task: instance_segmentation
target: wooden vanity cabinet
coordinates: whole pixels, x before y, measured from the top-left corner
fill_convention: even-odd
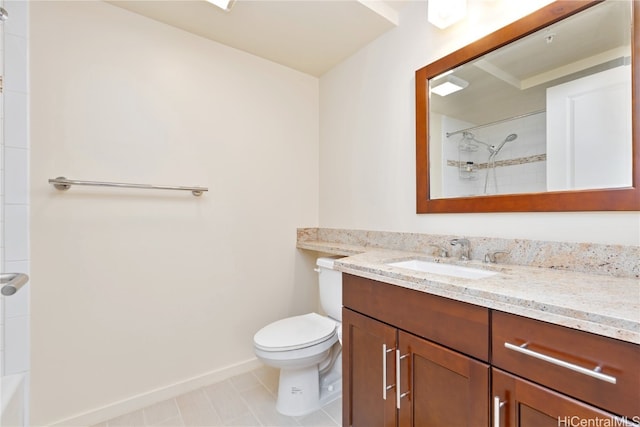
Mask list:
[[[343,397],[343,427],[477,426],[489,424],[489,364],[461,352],[462,349],[488,360],[489,330],[489,314],[487,309],[372,280],[344,274],[343,279]],[[446,342],[447,346],[435,344],[436,339]]]
[[[640,426],[640,346],[634,344],[489,309],[343,273],[343,427],[436,427],[440,426],[555,427],[585,425]]]

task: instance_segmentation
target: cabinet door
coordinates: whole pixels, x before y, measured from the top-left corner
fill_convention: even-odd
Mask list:
[[[493,398],[493,422],[495,427],[543,427],[598,426],[626,426],[628,421],[638,422],[640,420],[622,419],[589,405],[497,369],[492,368]]]
[[[396,329],[383,323],[357,313],[345,308],[343,312],[343,427],[396,427],[396,408],[394,390],[391,386],[395,383],[395,365]]]
[[[464,355],[402,331],[399,331],[399,348],[402,356],[409,355],[400,360],[400,394],[410,392],[400,399],[399,427],[421,426],[438,427],[456,427],[460,426],[477,427],[489,425],[489,366]]]

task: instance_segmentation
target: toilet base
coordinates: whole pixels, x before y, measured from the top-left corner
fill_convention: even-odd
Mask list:
[[[313,365],[307,368],[293,369],[280,369],[280,375],[276,408],[279,413],[288,416],[300,416],[305,415],[319,409],[321,405],[320,400],[320,393],[318,369],[318,365]]]
[[[330,365],[320,373],[318,364],[308,367],[292,369],[288,368],[281,368],[280,373],[276,408],[279,413],[288,416],[302,416],[313,412],[325,405],[341,397],[342,393],[342,356],[341,347],[338,343],[332,350]]]

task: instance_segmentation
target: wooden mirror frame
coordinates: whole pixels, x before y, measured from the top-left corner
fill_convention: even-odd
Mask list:
[[[640,151],[638,144],[640,130],[637,123],[640,92],[638,84],[639,70],[638,63],[640,44],[638,29],[640,22],[639,0],[632,1],[633,13],[633,34],[631,43],[632,83],[632,186],[623,188],[545,192],[436,199],[430,199],[429,160],[429,79],[470,61],[572,15],[602,2],[602,0],[583,2],[558,0],[531,14],[416,71],[416,179],[417,213],[520,212],[597,211],[640,211]]]

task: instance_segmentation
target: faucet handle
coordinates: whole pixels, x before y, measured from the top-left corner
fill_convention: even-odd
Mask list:
[[[484,261],[486,263],[495,263],[497,262],[496,257],[496,255],[501,254],[507,254],[511,253],[508,251],[502,250],[499,250],[495,251],[490,251],[485,254]]]
[[[447,249],[440,245],[433,244],[429,244],[430,247],[438,249],[439,253],[439,256],[443,258],[447,258],[449,255]]]
[[[452,245],[459,245],[457,244],[465,245],[469,245],[470,243],[468,239],[464,238],[455,238],[450,241],[451,246]]]
[[[464,261],[470,260],[470,242],[468,239],[464,238],[455,238],[450,241],[451,246],[455,246],[460,245],[461,247],[461,252],[460,259]]]

